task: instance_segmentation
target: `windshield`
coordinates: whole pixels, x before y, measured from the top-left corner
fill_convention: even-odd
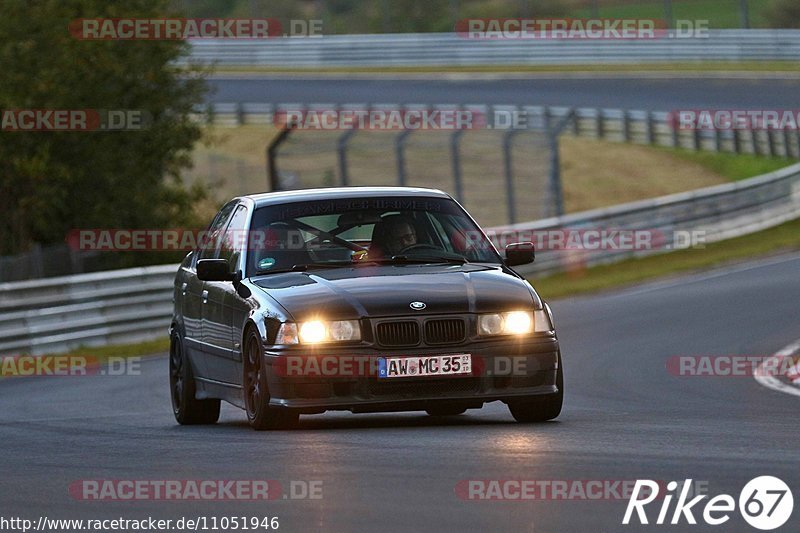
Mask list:
[[[500,264],[502,260],[484,234],[453,200],[441,198],[393,197],[318,200],[261,207],[255,211],[250,228],[247,276],[292,269],[300,270],[319,266],[362,265],[379,263],[472,262]]]

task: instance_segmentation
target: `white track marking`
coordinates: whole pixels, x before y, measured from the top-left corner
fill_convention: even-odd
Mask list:
[[[780,368],[780,363],[784,358],[792,356],[800,351],[800,341],[797,341],[768,358],[760,365],[754,375],[755,380],[762,385],[768,388],[793,395],[800,396],[800,387],[795,387],[781,381],[774,376],[768,375],[769,371],[763,370],[763,367],[768,364],[773,368]],[[793,368],[797,369],[800,363]]]

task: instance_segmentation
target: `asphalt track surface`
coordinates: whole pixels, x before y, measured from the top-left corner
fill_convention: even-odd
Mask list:
[[[673,77],[661,75],[651,77],[623,76],[594,73],[590,75],[527,76],[505,79],[494,76],[479,80],[477,75],[409,77],[394,79],[388,77],[284,76],[249,75],[245,77],[218,75],[209,80],[213,91],[208,97],[209,102],[304,103],[410,103],[433,104],[504,104],[594,107],[667,111],[683,109],[793,109],[797,107],[797,96],[800,92],[800,77],[788,75],[786,79],[760,79],[689,76]]]
[[[659,530],[682,531],[752,531],[736,511],[725,526],[620,526],[626,501],[464,501],[453,492],[458,481],[473,479],[596,480],[703,480],[712,494],[737,494],[749,479],[763,475],[779,476],[794,489],[795,507],[800,504],[800,455],[798,451],[798,397],[763,388],[752,378],[677,377],[665,371],[666,358],[676,355],[770,354],[800,338],[800,255],[789,255],[604,294],[552,302],[560,334],[566,373],[566,399],[563,414],[556,422],[534,425],[515,424],[504,405],[496,403],[446,420],[431,419],[423,413],[353,415],[341,412],[302,417],[298,430],[256,433],[248,428],[242,411],[225,406],[219,425],[207,427],[180,427],[172,419],[167,383],[167,360],[163,356],[143,362],[141,375],[7,379],[0,382],[0,517],[99,518],[178,518],[182,516],[279,516],[281,531],[567,531],[574,532]],[[274,479],[286,488],[290,480],[322,480],[323,499],[258,502],[77,501],[67,493],[69,484],[80,479]],[[799,509],[780,531],[797,531],[800,513]],[[652,507],[648,516],[654,521],[658,508]]]

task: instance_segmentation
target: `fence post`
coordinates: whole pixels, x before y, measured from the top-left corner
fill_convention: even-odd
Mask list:
[[[564,212],[563,192],[560,173],[560,162],[559,137],[570,121],[577,119],[576,113],[574,109],[569,109],[566,115],[552,128],[548,122],[547,133],[550,149],[550,190],[553,208],[555,212],[555,216],[562,216]]]
[[[68,252],[70,257],[71,269],[71,274],[78,274],[83,272],[83,263],[82,259],[81,252],[72,248],[72,246],[68,246]]]
[[[790,142],[790,138],[788,129],[784,128],[782,132],[783,154],[785,158],[790,158],[791,156]]]
[[[630,124],[630,118],[628,110],[624,110],[621,117],[622,121],[622,127],[623,139],[625,143],[630,143],[631,139]]]
[[[732,131],[733,135],[733,149],[736,154],[742,154],[742,148],[741,137],[738,129],[733,127]]]
[[[460,129],[455,131],[451,134],[450,141],[451,155],[452,169],[454,181],[454,189],[456,200],[463,203],[463,188],[460,157],[460,140],[466,130]]]
[[[597,122],[596,128],[597,132],[597,137],[602,140],[605,136],[605,128],[603,110],[599,107],[596,112]]]
[[[398,186],[406,186],[406,171],[404,154],[405,142],[407,138],[414,131],[406,129],[397,135],[395,142],[395,149],[397,162],[398,178]]]
[[[347,145],[350,139],[358,131],[354,128],[353,128],[340,135],[337,141],[338,164],[340,176],[340,182],[342,186],[349,186],[349,179],[347,159]]]
[[[757,134],[755,130],[751,128],[749,131],[750,133],[750,137],[754,155],[762,155],[762,152],[760,148]]]
[[[213,125],[215,121],[216,115],[215,111],[215,107],[213,103],[209,103],[206,107],[206,112],[205,121],[207,125]]]
[[[244,115],[244,106],[242,102],[237,102],[235,110],[236,116],[236,121],[238,126],[242,126],[245,122]]]
[[[766,132],[768,147],[768,152],[771,157],[775,157],[777,154],[777,147],[775,141],[775,137],[773,129],[767,129]]]
[[[800,159],[800,131],[796,130],[794,130],[794,145],[797,150],[794,154],[797,159]]]
[[[672,5],[671,0],[664,0],[664,18],[668,26],[668,27],[672,27],[673,19]]]
[[[280,183],[277,166],[277,149],[288,137],[293,129],[293,124],[287,123],[283,129],[278,133],[268,145],[266,150],[268,187],[270,191],[276,191],[280,190]]]
[[[550,182],[551,196],[553,200],[552,204],[555,216],[561,216],[564,214],[563,195],[561,184],[560,167],[560,151],[558,134],[549,134],[548,136],[550,151]]]
[[[800,159],[800,131],[796,130],[794,132],[795,149],[796,147],[795,156]]]
[[[693,131],[693,149],[696,151],[701,151],[702,147],[701,128],[695,127]]]
[[[580,136],[580,124],[579,115],[577,111],[576,110],[572,125],[572,129],[573,135],[577,137]]]
[[[714,130],[714,146],[715,152],[719,153],[722,152],[722,135],[721,130],[715,127]]]
[[[514,193],[513,174],[511,146],[514,137],[519,131],[512,128],[505,131],[503,138],[504,173],[505,174],[509,224],[514,224],[516,221],[516,213],[514,197]]]
[[[645,117],[646,125],[646,144],[651,145],[655,144],[654,121],[652,112],[648,110]]]
[[[748,0],[740,0],[740,5],[739,9],[740,13],[740,24],[741,28],[745,29],[749,29],[750,25],[749,20],[749,15]]]
[[[674,117],[670,120],[670,124],[672,136],[672,148],[680,148],[680,130],[677,121]]]

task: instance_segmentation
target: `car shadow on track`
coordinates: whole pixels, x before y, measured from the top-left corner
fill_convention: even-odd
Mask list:
[[[537,429],[553,429],[564,424],[557,420],[534,424],[520,424],[499,414],[491,416],[472,414],[469,411],[463,415],[435,417],[419,412],[359,414],[326,414],[301,416],[299,423],[289,429],[281,430],[287,432],[309,430],[323,430],[328,431],[339,430],[388,429],[412,428],[459,427],[515,427]],[[246,420],[229,420],[220,421],[217,426],[229,428],[248,428]]]

